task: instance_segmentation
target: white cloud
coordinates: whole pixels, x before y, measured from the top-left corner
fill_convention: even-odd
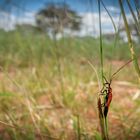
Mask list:
[[[93,13],[89,13],[91,12],[87,13],[83,13],[79,14],[82,16],[82,25],[80,34],[81,36],[88,35],[98,36],[99,34],[99,14],[97,12]],[[105,33],[114,33],[115,31],[113,24],[110,17],[109,16],[106,11],[103,11],[101,14],[101,20],[102,32]],[[115,24],[116,28],[118,28],[119,23],[121,29],[124,25],[122,17],[120,21],[120,14],[114,14],[116,15],[112,15],[112,18]],[[126,15],[128,22],[132,22],[132,17],[130,13]],[[110,10],[116,11],[119,10],[113,7],[110,7]]]
[[[3,20],[0,20],[0,28],[1,28],[7,31],[12,30],[14,29],[16,24],[26,24],[26,23],[28,24],[35,25],[35,14],[33,11],[32,13],[30,12],[31,13],[27,12],[25,13],[21,16],[16,16],[12,14],[10,14],[6,12],[0,11],[0,18]]]
[[[17,20],[18,18],[17,23],[17,24],[21,24],[26,23],[33,25],[35,25],[35,13],[34,12],[30,13],[32,12],[28,12],[24,13],[23,17],[18,17]]]
[[[99,35],[99,14],[97,13],[83,13],[82,15],[81,13],[82,19],[82,31],[81,31],[83,35],[86,34],[92,34],[96,36]],[[103,33],[107,33],[114,32],[114,28],[110,18],[106,12],[102,12],[101,14],[101,18],[102,28]],[[114,21],[115,24],[116,22],[116,26],[119,21],[119,16],[117,17],[112,17]]]
[[[5,30],[9,30],[13,29],[14,23],[13,24],[14,18],[15,17],[5,12],[1,11],[0,14],[0,19],[1,17],[0,24],[0,28],[4,29]]]
[[[24,24],[29,23],[27,24],[35,25],[35,12],[26,12],[20,16],[16,16],[12,14],[9,14],[5,12],[0,12],[0,16],[2,20],[0,20],[0,28],[2,28],[8,31],[14,29],[16,24]],[[73,32],[73,35],[86,36],[84,35],[98,36],[99,36],[99,16],[98,12],[90,13],[92,12],[89,12],[85,13],[80,13],[80,15],[82,18],[82,23],[80,32]],[[105,33],[114,33],[114,28],[110,18],[107,13],[106,11],[102,11],[101,15],[102,27],[102,32]],[[114,22],[116,26],[117,27],[118,27],[119,19],[119,14],[114,15],[112,17]],[[111,11],[118,11],[118,9],[110,6],[111,7],[106,7]],[[130,22],[130,19],[132,19],[130,14],[127,14],[127,18]],[[123,22],[121,19],[121,25],[123,28]]]

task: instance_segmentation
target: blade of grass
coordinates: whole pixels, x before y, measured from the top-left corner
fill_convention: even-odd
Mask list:
[[[119,3],[120,7],[124,22],[125,26],[126,33],[127,35],[128,41],[129,45],[128,43],[130,50],[131,54],[131,58],[135,61],[132,62],[134,62],[134,66],[139,78],[139,82],[140,80],[140,69],[138,63],[137,57],[134,50],[134,45],[132,40],[131,35],[129,28],[128,23],[124,9],[123,5],[122,0],[119,0]]]
[[[90,60],[87,60],[88,63],[91,67],[95,73],[96,77],[97,77],[98,87],[98,88],[100,92],[101,88],[99,77],[95,67],[94,66]]]
[[[98,0],[98,4],[99,16],[99,23],[100,37],[100,55],[101,67],[101,71],[102,85],[104,84],[103,77],[104,77],[103,64],[103,46],[102,39],[103,41],[102,35],[102,31],[101,16],[101,4],[100,0]],[[102,114],[102,109],[100,97],[99,96],[98,103],[98,107],[99,115],[101,130],[103,140],[108,140],[109,139],[108,136],[108,132],[106,122],[105,116]]]
[[[140,27],[137,19],[135,15],[134,10],[133,10],[129,0],[126,0],[127,3],[133,18],[134,19],[137,30],[138,35],[140,36]]]
[[[80,122],[79,115],[77,115],[77,134],[78,140],[81,140],[81,133]]]
[[[104,76],[103,67],[103,49],[102,36],[102,31],[101,18],[101,9],[100,0],[98,0],[98,4],[99,14],[99,23],[100,37],[100,55],[101,67],[101,71],[102,85],[103,83],[103,74]]]
[[[138,21],[140,25],[140,4],[139,0],[134,0],[135,5],[138,18]]]
[[[115,34],[114,45],[114,46],[111,50],[112,56],[115,56],[115,51],[114,51],[117,45],[119,37],[120,29],[120,27],[121,23],[120,25],[121,21],[120,23],[121,19],[121,12],[120,14],[118,24],[117,26],[117,30]],[[112,65],[112,61],[110,65],[110,71],[109,69],[110,74],[109,72],[109,78],[111,78]]]
[[[119,36],[119,28],[117,30],[117,28],[113,19],[111,15],[105,5],[103,1],[101,0],[100,0],[103,6],[107,13],[110,18],[114,28],[115,34],[115,36],[114,39],[115,37],[114,42],[114,47],[110,50],[112,51],[110,51],[113,56],[114,53],[114,48],[115,48],[117,44],[117,40]],[[112,63],[110,66],[110,70],[109,77],[111,77],[111,75]],[[119,22],[118,24],[120,24],[120,19],[121,15],[120,13]],[[117,26],[119,27],[119,25]]]
[[[100,0],[103,6],[111,20],[112,23],[116,34],[117,30],[117,29],[114,21],[111,15],[105,5],[103,1],[101,0]]]

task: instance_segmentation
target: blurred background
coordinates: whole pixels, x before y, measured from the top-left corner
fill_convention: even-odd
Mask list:
[[[110,80],[112,74],[118,70],[124,64],[131,59],[131,53],[129,49],[129,43],[127,37],[124,21],[118,0],[100,0],[100,12],[98,0],[18,0],[0,0],[0,103],[0,139],[15,140],[32,140],[36,139],[47,140],[53,139],[66,140],[101,140],[98,115],[97,104],[98,93],[100,92],[101,74],[101,64],[100,45],[102,40],[103,52],[104,70],[106,78]],[[113,100],[110,107],[108,125],[110,139],[118,140],[140,140],[140,122],[139,118],[140,112],[139,108],[140,102],[140,93],[138,76],[131,62],[115,75],[112,83],[113,95]],[[140,0],[125,0],[122,1],[133,42],[135,52],[139,63],[140,41]],[[99,17],[101,14],[101,22]]]

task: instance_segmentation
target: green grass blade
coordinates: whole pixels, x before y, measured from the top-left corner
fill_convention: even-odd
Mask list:
[[[103,1],[101,0],[100,0],[103,6],[111,20],[112,23],[116,34],[117,30],[117,29],[114,21],[111,15],[105,5]]]
[[[140,36],[140,27],[137,19],[135,15],[134,10],[133,10],[129,0],[126,0],[131,13],[135,23],[137,30],[138,35]]]
[[[16,95],[10,92],[0,92],[0,97],[15,97]]]
[[[103,82],[103,74],[104,76],[103,67],[103,46],[102,39],[103,41],[102,36],[102,31],[101,18],[101,7],[100,0],[98,0],[98,4],[99,14],[99,23],[100,37],[100,56],[101,66],[101,70],[102,84]]]
[[[131,35],[129,28],[128,23],[124,9],[123,5],[122,0],[119,0],[119,3],[120,7],[124,22],[125,26],[125,28],[127,35],[129,45],[131,54],[131,58],[135,61],[132,62],[134,62],[134,66],[139,78],[140,81],[140,69],[138,63],[137,57],[134,50],[134,45],[132,40]]]

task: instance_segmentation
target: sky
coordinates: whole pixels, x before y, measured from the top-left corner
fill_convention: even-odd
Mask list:
[[[90,9],[95,9],[93,10],[97,11],[97,0],[0,0],[0,6],[2,6],[6,4],[10,6],[6,6],[9,7],[13,5],[16,5],[20,7],[24,7],[22,6],[26,7],[24,8],[30,11],[36,11],[38,10],[46,4],[49,3],[59,3],[64,2],[71,6],[70,7],[78,12],[85,12]],[[112,6],[116,8],[119,8],[118,1],[119,0],[103,0],[106,6]],[[133,3],[133,1],[134,0],[129,0],[132,1],[131,3]],[[125,4],[125,1],[123,0],[124,2]],[[127,8],[126,9],[127,11]]]
[[[78,13],[82,18],[82,26],[81,30],[79,34],[81,35],[90,34],[88,35],[93,34],[98,35],[99,33],[99,18],[97,0],[0,0],[0,16],[2,20],[0,20],[0,27],[6,29],[4,30],[8,30],[13,29],[16,23],[20,24],[25,23],[35,24],[35,14],[46,5],[49,3],[59,3],[63,2],[67,3],[70,7],[72,9]],[[118,0],[103,0],[103,1],[111,15],[113,19],[116,24],[116,27],[119,23],[120,10],[119,7]],[[110,18],[104,8],[101,5],[102,15],[102,24],[103,32],[105,33],[109,33],[114,32],[114,29],[112,24]],[[131,16],[128,7],[126,4],[125,0],[123,0],[124,5],[127,16],[129,19]],[[131,3],[133,8],[135,9],[133,1],[135,0],[130,0]]]

